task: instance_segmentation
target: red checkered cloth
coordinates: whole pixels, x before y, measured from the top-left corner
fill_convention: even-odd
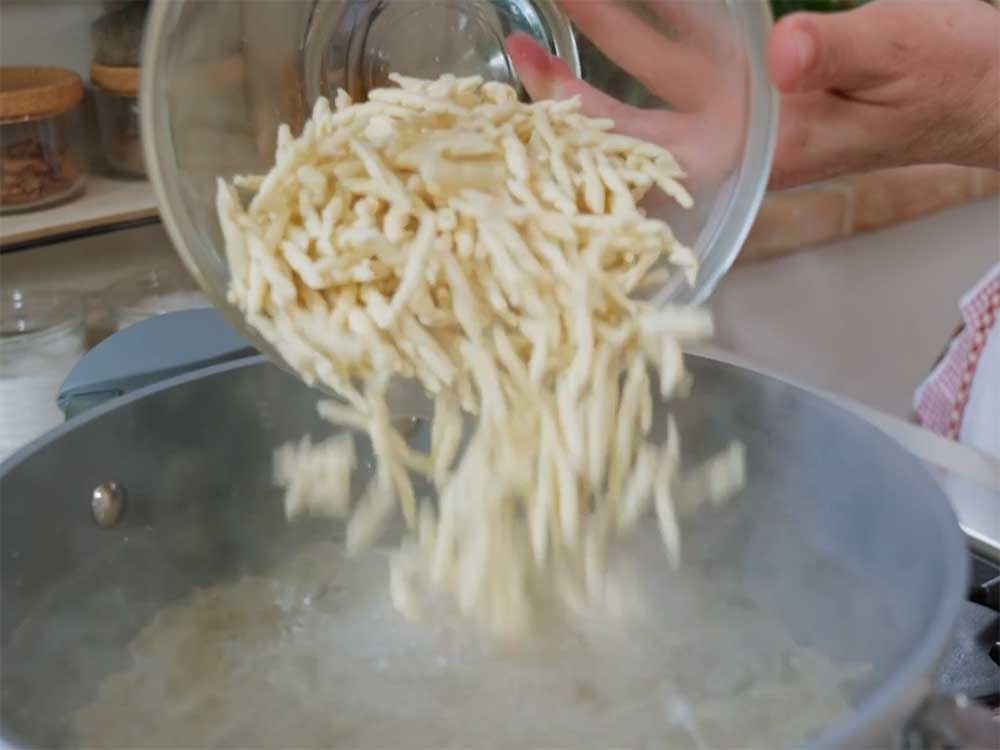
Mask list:
[[[1000,263],[991,269],[980,283],[962,298],[960,308],[964,324],[961,330],[951,343],[941,360],[916,392],[914,405],[917,418],[922,425],[939,434],[957,439],[961,430],[963,415],[980,356],[989,335],[1000,335],[1000,326],[995,325],[1000,314]]]

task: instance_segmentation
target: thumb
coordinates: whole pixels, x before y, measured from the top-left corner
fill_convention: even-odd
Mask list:
[[[892,76],[894,53],[888,49],[890,35],[874,15],[879,3],[849,11],[833,13],[794,13],[780,20],[773,29],[768,46],[768,64],[772,80],[780,91],[788,93],[836,89],[846,91],[861,89],[877,84]]]

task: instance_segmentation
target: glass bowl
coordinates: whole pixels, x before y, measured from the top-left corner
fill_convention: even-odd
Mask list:
[[[110,285],[105,292],[104,297],[111,310],[115,326],[119,330],[151,317],[175,311],[204,307],[210,302],[195,288],[189,276],[179,267],[155,267],[131,274]]]
[[[650,213],[669,222],[680,239],[693,248],[702,266],[693,288],[678,278],[654,294],[656,302],[703,302],[730,266],[751,226],[766,187],[777,127],[777,98],[767,79],[764,58],[772,17],[766,0],[658,0],[654,3],[619,0],[584,0],[573,5],[547,0],[299,0],[278,3],[217,0],[158,0],[150,10],[143,54],[140,108],[147,168],[169,234],[190,272],[228,319],[274,359],[275,353],[225,299],[229,276],[215,206],[215,178],[266,171],[272,164],[278,126],[286,122],[297,132],[316,98],[345,87],[357,101],[371,87],[384,84],[390,71],[425,78],[451,73],[511,82],[525,96],[561,96],[568,89],[538,84],[537,66],[550,62],[562,71],[562,84],[579,76],[612,104],[612,114],[618,129],[651,137],[672,149],[689,175],[687,186],[696,200],[689,211],[664,202],[645,206]]]
[[[2,287],[0,291],[0,461],[21,447],[61,422],[63,417],[55,401],[60,384],[86,350],[83,299],[79,296],[67,291],[35,287]]]

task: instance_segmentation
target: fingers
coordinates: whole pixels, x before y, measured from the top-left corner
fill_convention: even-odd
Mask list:
[[[651,91],[676,109],[693,109],[701,103],[707,88],[705,82],[713,73],[704,55],[691,44],[673,40],[660,32],[655,18],[642,18],[618,0],[559,0],[559,4],[580,31],[585,35],[609,58],[639,81]]]
[[[696,189],[701,185],[717,182],[733,167],[740,132],[731,126],[732,116],[726,111],[688,114],[662,110],[646,110],[630,106],[607,95],[575,77],[564,61],[544,50],[531,36],[518,32],[507,38],[505,45],[521,82],[533,100],[548,99],[563,99],[579,95],[583,113],[592,117],[607,117],[615,122],[615,132],[662,145],[671,150],[690,177],[689,187]],[[735,96],[732,100],[738,113],[741,101]]]
[[[663,25],[661,33],[671,39],[680,40],[699,50],[708,57],[713,57],[721,43],[731,47],[736,40],[737,27],[731,17],[722,6],[684,0],[646,0],[645,6],[660,19]]]
[[[720,180],[734,163],[738,132],[729,126],[729,118],[658,110],[640,109],[620,102],[574,76],[565,62],[541,48],[530,35],[519,32],[508,37],[505,43],[519,78],[532,99],[564,99],[579,95],[583,113],[590,117],[607,117],[615,121],[614,132],[662,145],[671,150],[683,168],[688,172],[689,186],[695,189],[702,185]]]
[[[560,90],[566,82],[575,78],[565,61],[543,49],[532,36],[524,32],[516,32],[505,39],[504,45],[519,78],[532,100],[567,98]]]
[[[904,164],[899,147],[886,142],[885,114],[868,105],[855,103],[831,93],[816,92],[782,97],[778,138],[769,185],[773,188],[787,188],[845,174]]]
[[[865,88],[882,83],[896,75],[899,69],[899,60],[908,42],[898,34],[900,12],[907,12],[902,5],[886,11],[880,2],[851,11],[827,14],[811,13],[795,13],[780,20],[772,32],[768,47],[768,64],[772,79],[777,88],[784,93],[826,90],[848,91]]]
[[[508,53],[515,67],[518,77],[533,100],[569,98],[580,95],[583,112],[591,117],[607,117],[613,119],[619,132],[627,132],[629,128],[642,130],[643,111],[625,104],[593,88],[576,77],[562,59],[548,53],[528,34],[519,31],[506,39],[505,44]]]
[[[951,163],[986,166],[1000,164],[1000,55],[997,40],[1000,33],[1000,12],[984,3],[967,0],[915,2],[876,0],[858,10],[827,15],[795,14],[776,25],[769,44],[769,67],[774,82],[783,92],[778,145],[772,179],[773,186],[787,186],[843,173],[920,163]]]

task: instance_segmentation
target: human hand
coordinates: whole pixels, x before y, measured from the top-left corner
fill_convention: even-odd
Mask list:
[[[746,60],[732,24],[720,23],[721,8],[685,0],[651,0],[639,3],[616,0],[556,0],[577,27],[600,50],[670,108],[642,109],[623,103],[575,77],[565,62],[542,49],[530,36],[519,32],[507,39],[506,46],[521,81],[532,99],[561,99],[579,95],[585,115],[613,118],[616,131],[668,147],[689,175],[688,184],[696,190],[699,185],[714,185],[734,167],[743,133],[733,125],[744,117]]]
[[[855,10],[833,14],[795,13],[780,20],[769,39],[768,66],[782,97],[778,142],[772,173],[772,187],[786,187],[839,174],[914,163],[946,162],[1000,168],[1000,12],[979,0],[878,0]],[[746,74],[738,40],[725,34],[724,24],[712,23],[713,7],[678,0],[650,0],[644,4],[648,15],[671,29],[666,33],[618,3],[589,0],[558,0],[578,28],[620,66],[671,105],[672,110],[644,110],[624,105],[574,77],[566,65],[520,34],[506,42],[519,76],[532,98],[562,98],[580,94],[586,114],[613,118],[619,131],[668,146],[696,181],[712,182],[732,167],[740,141],[731,121],[744,116],[743,82]]]
[[[779,137],[772,173],[772,186],[785,187],[841,174],[918,163],[945,163],[1000,168],[1000,11],[979,0],[878,0],[854,10],[830,14],[798,13],[785,17],[775,27],[769,41],[768,64],[773,82],[782,94]]]

